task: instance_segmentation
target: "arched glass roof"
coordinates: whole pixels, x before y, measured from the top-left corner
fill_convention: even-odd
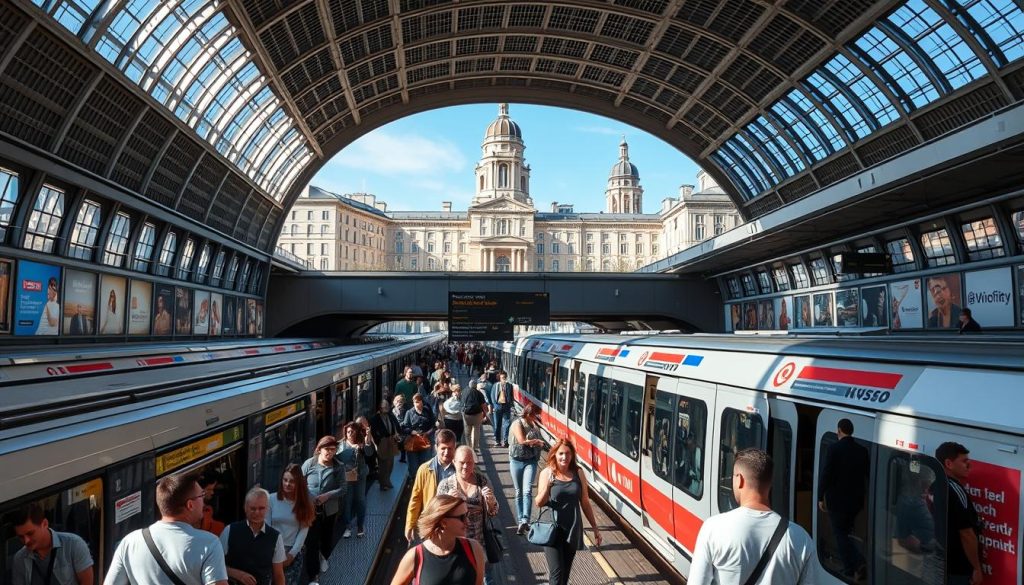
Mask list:
[[[305,165],[314,157],[308,142],[271,88],[270,81],[253,60],[253,55],[239,37],[239,31],[223,13],[226,2],[215,0],[129,0],[125,1],[73,0],[32,0],[39,6],[187,124],[258,185],[281,203],[297,173],[278,173],[289,164]]]
[[[717,178],[747,217],[756,217],[1024,99],[1024,15],[1019,0],[645,0],[205,0],[32,0],[34,4],[183,122],[217,153],[285,207],[328,157],[371,129],[400,117],[439,106],[482,101],[523,101],[578,108],[620,119],[668,140]],[[226,180],[217,188],[234,190],[222,203],[229,208],[244,196],[236,181]]]

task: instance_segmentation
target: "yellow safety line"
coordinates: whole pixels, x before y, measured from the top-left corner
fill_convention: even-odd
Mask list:
[[[610,579],[615,579],[618,575],[613,570],[601,552],[596,549],[592,541],[584,533],[584,543],[590,550],[597,563]],[[614,581],[609,585],[623,585],[621,581]]]

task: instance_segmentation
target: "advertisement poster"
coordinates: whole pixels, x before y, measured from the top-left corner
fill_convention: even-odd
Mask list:
[[[153,319],[153,335],[165,336],[173,334],[174,287],[168,285],[158,284],[155,287],[155,309]]]
[[[247,333],[249,335],[257,335],[256,307],[256,303],[255,299],[245,299],[245,306]]]
[[[103,274],[100,279],[100,309],[99,334],[104,335],[123,335],[126,310],[126,300],[127,278]]]
[[[263,301],[256,301],[256,334],[260,336],[264,335],[264,305]]]
[[[887,289],[885,285],[866,287],[862,288],[860,292],[861,298],[861,310],[863,327],[884,327],[888,326],[888,318],[889,314],[888,305]]]
[[[793,300],[792,297],[782,297],[773,299],[775,313],[777,316],[777,330],[788,330],[792,324],[792,312],[791,314]]]
[[[192,326],[192,290],[181,287],[174,287],[175,306],[174,310],[175,324],[175,335],[190,335]]]
[[[970,308],[974,319],[983,327],[1010,327],[1014,326],[1013,291],[1013,284],[1011,268],[1006,267],[965,273],[965,289],[966,307]]]
[[[836,313],[836,325],[840,327],[859,327],[859,314],[860,310],[859,293],[857,289],[838,290],[835,295]]]
[[[131,283],[131,289],[129,301],[129,335],[148,335],[150,331],[150,325],[152,317],[152,309],[153,287],[151,283],[134,279]]]
[[[753,331],[758,329],[758,323],[757,306],[755,302],[747,302],[743,304],[743,312],[744,316],[743,323],[743,329]]]
[[[12,303],[12,287],[14,275],[14,261],[9,259],[4,259],[0,258],[0,333],[11,333]]]
[[[210,335],[218,336],[221,335],[222,327],[222,310],[224,306],[223,301],[223,295],[220,293],[211,293],[210,316]]]
[[[14,317],[14,334],[19,335],[56,335],[60,333],[61,312],[59,295],[61,280],[61,269],[56,266],[22,260],[18,264],[18,273]]]
[[[94,335],[96,331],[96,323],[97,313],[96,306],[97,274],[69,269],[65,273],[65,277],[63,301],[63,330],[66,335]]]
[[[764,330],[776,330],[775,319],[775,312],[773,302],[770,300],[763,300],[759,302],[758,311],[759,329]]]
[[[223,305],[221,335],[233,335],[237,334],[236,323],[236,301],[235,297],[229,296],[225,296],[223,300]]]
[[[741,305],[737,303],[737,304],[728,305],[727,308],[728,313],[726,331],[736,331],[742,329],[742,325],[740,313],[741,311]]]
[[[803,295],[794,297],[794,304],[796,320],[795,328],[800,329],[813,327],[811,299],[809,295]]]
[[[194,314],[193,333],[197,335],[205,335],[209,334],[210,320],[210,293],[206,291],[202,291],[196,290],[194,294],[194,305],[195,309]]]
[[[960,276],[957,272],[927,277],[925,281],[925,287],[927,303],[927,315],[926,328],[958,328],[960,311],[963,303]]]
[[[246,300],[243,298],[236,298],[236,307],[235,330],[235,335],[243,335],[247,334],[246,313]]]
[[[829,327],[833,326],[833,302],[832,293],[819,293],[813,295],[814,303],[813,309],[814,311],[814,327]]]
[[[913,279],[902,281],[894,282],[889,285],[891,330],[923,328],[923,321],[921,279]]]
[[[1016,583],[1020,563],[1017,545],[1019,524],[1020,488],[1021,474],[1020,470],[976,460],[971,460],[971,470],[969,478],[964,487],[969,494],[983,527],[979,540],[985,545],[985,553],[981,563],[986,583]]]

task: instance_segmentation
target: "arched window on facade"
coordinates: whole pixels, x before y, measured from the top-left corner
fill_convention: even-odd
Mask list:
[[[527,190],[527,185],[526,178],[527,177],[523,176],[520,179],[520,190],[524,192],[528,191]]]
[[[502,256],[498,256],[495,263],[497,272],[510,272],[511,264],[509,257],[504,255],[500,255]]]
[[[595,263],[593,259],[589,257],[586,261],[586,270],[589,272],[593,272],[595,268]]]
[[[507,164],[500,164],[498,167],[498,188],[508,188],[509,184],[509,169]]]
[[[484,175],[480,175],[479,180],[479,189],[482,190],[485,188],[485,177]]]

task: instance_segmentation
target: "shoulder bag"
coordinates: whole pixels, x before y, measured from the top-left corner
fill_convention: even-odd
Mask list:
[[[149,527],[145,527],[142,532],[143,538],[149,550],[161,569],[174,585],[185,585],[181,578],[176,575],[171,569],[153,541]]]
[[[497,535],[501,531],[496,529],[493,524],[493,518],[488,514],[487,507],[487,503],[482,493],[483,487],[487,486],[487,480],[481,473],[476,472],[476,480],[480,494],[483,511],[483,544],[486,555],[486,559],[488,563],[496,563],[501,561],[503,555],[504,547]]]
[[[763,573],[767,565],[774,556],[776,550],[788,528],[788,521],[786,517],[781,517],[774,533],[769,543],[750,576],[744,581],[744,585],[754,585]]]
[[[430,440],[424,435],[409,435],[406,439],[404,445],[404,450],[412,452],[417,452],[424,451],[430,448]]]
[[[552,510],[548,507],[543,507],[539,513],[536,521],[531,524],[527,537],[528,541],[533,544],[546,547],[557,546],[564,538],[562,535],[562,529],[556,523],[542,520],[544,514]]]

